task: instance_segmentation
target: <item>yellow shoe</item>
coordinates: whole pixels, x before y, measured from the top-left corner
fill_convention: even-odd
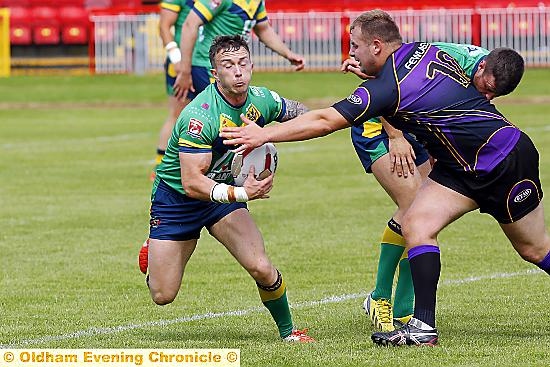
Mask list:
[[[412,313],[411,315],[407,315],[402,317],[396,317],[393,319],[394,326],[397,330],[398,329],[402,327],[410,321],[413,316]]]
[[[368,316],[369,316],[375,328],[381,331],[386,332],[394,331],[392,306],[390,302],[386,299],[374,300],[370,292],[369,294],[363,303],[363,308]]]

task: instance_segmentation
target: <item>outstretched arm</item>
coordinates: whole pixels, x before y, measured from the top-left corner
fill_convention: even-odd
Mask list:
[[[302,103],[298,101],[290,100],[291,99],[282,98],[284,101],[286,106],[286,110],[280,121],[282,122],[290,120],[305,113],[309,111],[309,109]]]
[[[272,50],[288,60],[294,66],[296,71],[304,70],[305,62],[303,56],[293,53],[283,42],[279,36],[271,26],[268,21],[264,21],[257,24],[254,28],[256,34],[262,43]]]
[[[238,152],[257,147],[266,142],[285,142],[306,140],[327,135],[335,131],[346,128],[351,126],[348,122],[336,109],[330,107],[328,108],[310,111],[282,124],[277,124],[262,128],[245,117],[241,114],[241,118],[245,123],[246,127],[227,127],[222,129],[221,136],[226,139],[223,144],[230,145],[241,145],[234,151]]]

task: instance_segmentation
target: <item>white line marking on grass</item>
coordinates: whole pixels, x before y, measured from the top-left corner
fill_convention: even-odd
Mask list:
[[[83,337],[111,334],[138,329],[153,327],[165,326],[202,320],[238,316],[243,316],[252,313],[267,311],[264,307],[254,307],[246,309],[213,313],[212,312],[167,320],[161,320],[135,324],[129,324],[112,327],[98,328],[94,327],[84,330],[76,331],[72,333],[58,335],[46,336],[34,339],[25,339],[17,341],[12,344],[0,344],[1,349],[18,347],[72,339],[77,339]],[[530,270],[510,273],[499,273],[480,276],[467,277],[467,278],[443,281],[440,285],[458,285],[487,280],[509,278],[520,276],[539,274],[544,273],[538,269],[528,269]],[[293,303],[290,308],[295,309],[304,308],[326,304],[339,303],[364,297],[369,293],[366,292],[331,296],[317,300]]]

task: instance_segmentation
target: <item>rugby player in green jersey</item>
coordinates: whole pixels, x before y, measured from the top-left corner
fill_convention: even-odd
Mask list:
[[[246,40],[250,39],[251,31],[254,30],[260,41],[275,52],[285,58],[293,65],[296,71],[304,69],[304,61],[303,57],[292,52],[283,42],[268,22],[267,14],[263,0],[196,0],[192,9],[183,25],[182,32],[181,52],[182,56],[181,69],[174,86],[175,96],[181,99],[192,98],[206,87],[210,83],[209,76],[210,62],[208,56],[208,51],[215,36],[222,35],[242,35]]]
[[[160,4],[160,9],[159,32],[167,54],[166,60],[164,65],[166,90],[168,97],[168,114],[161,128],[159,136],[155,166],[160,163],[165,152],[166,145],[177,118],[185,105],[185,103],[174,97],[173,85],[180,70],[181,53],[179,47],[181,36],[181,29],[183,24],[193,5],[193,0],[163,0]],[[170,30],[174,25],[175,34]],[[151,177],[154,179],[155,172],[153,171]]]
[[[397,206],[397,210],[390,219],[382,235],[375,287],[363,302],[363,307],[375,327],[382,331],[392,331],[397,326],[407,323],[413,314],[414,292],[405,241],[401,232],[402,217],[412,202],[420,186],[430,171],[429,154],[415,139],[377,118],[369,120],[361,126],[354,126],[351,130],[352,141],[362,165],[367,173],[372,173]],[[472,45],[436,42],[432,43],[452,56],[471,79],[477,90],[490,100],[498,96],[507,94],[514,90],[523,75],[524,65],[522,57],[516,51],[506,48],[499,48],[491,51]],[[349,58],[342,64],[342,72],[350,71],[365,80],[369,77],[360,71],[357,61]],[[397,268],[399,268],[395,290],[393,294],[393,283]]]
[[[257,181],[251,173],[242,187],[234,187],[230,167],[233,156],[232,148],[224,145],[219,134],[221,128],[227,126],[233,127],[242,125],[241,115],[245,115],[261,126],[274,121],[286,121],[307,111],[303,104],[283,98],[266,88],[249,86],[253,66],[246,41],[239,35],[215,37],[209,53],[215,82],[209,86],[185,107],[177,121],[167,146],[166,153],[158,168],[152,191],[151,200],[147,282],[153,301],[160,305],[171,303],[175,298],[180,288],[185,267],[196,247],[202,228],[207,228],[210,234],[226,247],[231,254],[256,282],[262,302],[271,314],[278,328],[281,340],[293,342],[309,342],[314,341],[305,331],[294,328],[287,298],[285,280],[266,255],[262,237],[247,208],[246,201],[267,198],[273,184],[273,176]]]

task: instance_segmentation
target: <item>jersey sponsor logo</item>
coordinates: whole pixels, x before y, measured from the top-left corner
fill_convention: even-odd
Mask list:
[[[261,115],[259,110],[252,104],[247,108],[246,114],[245,114],[248,119],[254,122],[258,120],[260,116]]]
[[[358,95],[354,93],[348,96],[347,99],[350,103],[358,105],[361,105],[363,102],[362,98]]]
[[[221,113],[220,116],[220,124],[221,128],[226,127],[237,127],[238,125],[232,121],[230,116],[223,113]]]
[[[519,203],[525,200],[529,197],[532,192],[532,190],[530,189],[525,189],[513,198],[515,203]]]
[[[206,174],[207,177],[217,182],[224,182],[228,180],[232,176],[231,169],[231,162],[234,154],[229,150],[224,153],[221,157],[212,164],[212,170]]]
[[[405,65],[405,69],[411,70],[423,57],[430,46],[430,44],[428,43],[420,43],[417,47],[417,48],[413,54],[407,61]]]
[[[210,106],[209,105],[208,103],[203,103],[201,106],[203,109],[208,110]]]
[[[191,118],[189,122],[188,130],[188,134],[193,137],[200,138],[204,125],[201,121],[194,118]]]

